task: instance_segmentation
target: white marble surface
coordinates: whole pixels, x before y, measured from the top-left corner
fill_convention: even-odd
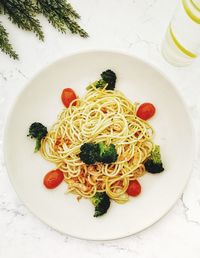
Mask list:
[[[200,89],[199,85],[200,79],[200,59],[190,67],[182,68],[175,68],[165,62],[160,53],[160,44],[169,21],[178,0],[79,0],[70,0],[82,16],[82,24],[90,34],[90,38],[85,40],[75,36],[60,34],[49,25],[45,19],[41,17],[46,37],[45,43],[39,42],[32,34],[20,31],[4,18],[0,18],[6,25],[16,49],[20,55],[20,61],[12,61],[6,56],[0,53],[0,143],[2,147],[3,130],[9,109],[16,96],[25,83],[42,68],[53,61],[65,55],[82,49],[99,48],[122,49],[134,54],[158,66],[176,85],[190,109],[196,130],[198,147],[200,143]],[[16,195],[10,183],[4,166],[3,153],[1,147],[0,159],[0,257],[5,258],[36,258],[45,258],[78,257],[87,258],[108,257],[166,258],[170,257],[183,258],[200,258],[200,247],[199,243],[200,235],[200,153],[198,152],[190,180],[182,197],[168,214],[153,226],[136,235],[116,241],[102,242],[93,242],[80,240],[58,233],[41,222],[25,208]]]

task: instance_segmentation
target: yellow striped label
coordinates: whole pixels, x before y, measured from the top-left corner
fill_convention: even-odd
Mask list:
[[[195,22],[199,24],[200,24],[200,18],[195,15],[188,6],[188,5],[186,0],[182,0],[183,8],[184,6],[185,11],[190,18]],[[194,2],[193,3],[194,5]]]
[[[190,0],[190,2],[196,10],[200,12],[200,6],[199,6],[192,0]]]
[[[179,50],[185,54],[186,55],[192,58],[196,58],[197,56],[197,55],[191,52],[184,47],[183,47],[182,43],[181,45],[180,43],[175,36],[172,30],[171,24],[169,27],[169,32],[173,41]]]

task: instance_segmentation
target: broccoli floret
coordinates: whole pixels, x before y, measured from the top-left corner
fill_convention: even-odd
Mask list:
[[[111,70],[107,70],[103,72],[102,72],[101,76],[103,80],[104,81],[108,84],[106,88],[108,90],[114,90],[115,88],[116,78],[116,74]]]
[[[93,87],[96,88],[104,88],[107,84],[104,80],[100,79],[100,80],[94,82],[86,87],[87,90],[89,90],[93,88]]]
[[[41,140],[46,136],[48,132],[46,127],[40,123],[38,122],[34,122],[34,124],[33,122],[29,128],[29,134],[26,136],[30,136],[31,138],[35,138],[36,140],[35,148],[35,152],[36,152],[40,149],[41,145]]]
[[[151,153],[150,157],[144,162],[145,169],[149,172],[153,174],[155,173],[159,173],[163,171],[164,171],[163,165],[162,163],[160,151],[160,148],[157,144],[154,149]]]
[[[99,152],[98,161],[101,162],[109,164],[116,161],[118,156],[117,152],[115,148],[115,145],[113,144],[107,145],[103,142],[98,144],[99,148]]]
[[[81,150],[80,154],[80,158],[86,165],[94,164],[97,162],[101,162],[109,164],[116,161],[118,156],[118,155],[116,151],[114,143],[107,146],[104,142],[96,144],[94,143],[85,143],[81,146],[80,150]]]
[[[114,90],[115,88],[116,80],[117,78],[115,73],[111,70],[107,70],[101,73],[101,78],[103,78],[99,80],[94,82],[95,83],[90,84],[86,89],[88,90],[92,88],[93,87],[100,88],[104,88],[106,85],[106,90]]]
[[[80,151],[81,149],[80,155],[80,159],[86,164],[91,165],[89,164],[93,164],[97,161],[97,157],[99,156],[99,149],[97,144],[93,143],[85,143],[81,146]]]
[[[97,88],[101,88],[105,87],[107,83],[103,80],[101,79],[99,80],[95,82],[94,82],[93,86]]]
[[[107,192],[97,192],[91,199],[91,201],[95,207],[95,211],[94,216],[95,217],[101,216],[106,213],[110,206],[110,200],[107,194],[105,193]]]

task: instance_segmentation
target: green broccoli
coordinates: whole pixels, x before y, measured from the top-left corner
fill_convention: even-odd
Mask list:
[[[93,164],[97,161],[97,158],[99,154],[99,149],[97,144],[93,143],[85,143],[81,146],[80,150],[81,150],[80,154],[80,158],[84,163],[88,165]]]
[[[118,155],[114,144],[106,145],[106,144],[102,142],[98,144],[99,148],[99,152],[98,161],[101,162],[109,164],[115,162],[117,159]]]
[[[111,70],[107,70],[103,72],[102,72],[101,76],[103,81],[104,81],[108,84],[107,85],[106,89],[109,90],[114,90],[115,88],[116,78],[116,74]]]
[[[33,122],[29,128],[29,134],[26,136],[30,136],[31,138],[35,138],[36,140],[35,148],[35,152],[36,152],[40,149],[41,145],[41,140],[46,136],[48,132],[46,127],[40,123],[38,122],[34,122],[34,124]]]
[[[101,80],[96,81],[90,85],[89,85],[87,89],[90,89],[92,86],[96,88],[104,88],[106,86],[106,82],[104,80],[100,79]]]
[[[106,85],[106,90],[113,90],[115,89],[116,79],[117,78],[115,73],[111,70],[107,70],[101,73],[101,79],[97,81],[96,81],[88,86],[87,89],[88,90],[92,88],[93,87],[100,88],[104,88]]]
[[[155,173],[159,173],[163,171],[164,171],[163,165],[162,163],[160,151],[160,148],[157,144],[154,149],[151,153],[150,157],[144,162],[145,169],[149,172],[153,174]]]
[[[94,217],[102,216],[102,215],[106,213],[110,206],[110,200],[107,194],[105,193],[107,192],[97,192],[91,199],[92,204],[95,206],[95,210]]]
[[[114,144],[111,144],[107,146],[104,142],[96,144],[94,143],[85,143],[81,146],[80,150],[81,150],[80,154],[80,158],[86,165],[94,164],[97,162],[101,162],[109,164],[116,161],[118,156]]]

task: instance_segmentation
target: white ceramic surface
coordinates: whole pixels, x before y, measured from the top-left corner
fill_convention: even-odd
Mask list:
[[[159,71],[148,64],[136,58],[122,53],[102,51],[93,51],[77,54],[64,58],[49,66],[32,79],[18,97],[12,109],[5,132],[5,158],[9,176],[18,195],[28,208],[43,221],[55,229],[67,234],[80,238],[98,240],[104,240],[124,237],[145,229],[163,216],[172,206],[180,196],[187,181],[190,173],[194,154],[194,135],[188,113],[179,95],[171,83]],[[165,172],[157,175],[148,174],[141,178],[142,194],[125,205],[112,204],[108,213],[100,218],[93,218],[93,206],[86,200],[81,200],[79,204],[73,195],[65,195],[65,184],[52,191],[45,189],[42,184],[44,174],[55,166],[43,160],[40,155],[33,153],[34,142],[26,137],[29,125],[35,121],[39,121],[50,127],[63,107],[60,101],[60,93],[64,87],[72,87],[80,96],[84,93],[86,85],[96,79],[102,71],[108,68],[113,69],[118,77],[117,88],[125,93],[132,100],[141,102],[148,101],[154,103],[157,108],[157,114],[150,122],[155,129],[156,133],[155,141],[161,145],[163,160],[165,167]]]

